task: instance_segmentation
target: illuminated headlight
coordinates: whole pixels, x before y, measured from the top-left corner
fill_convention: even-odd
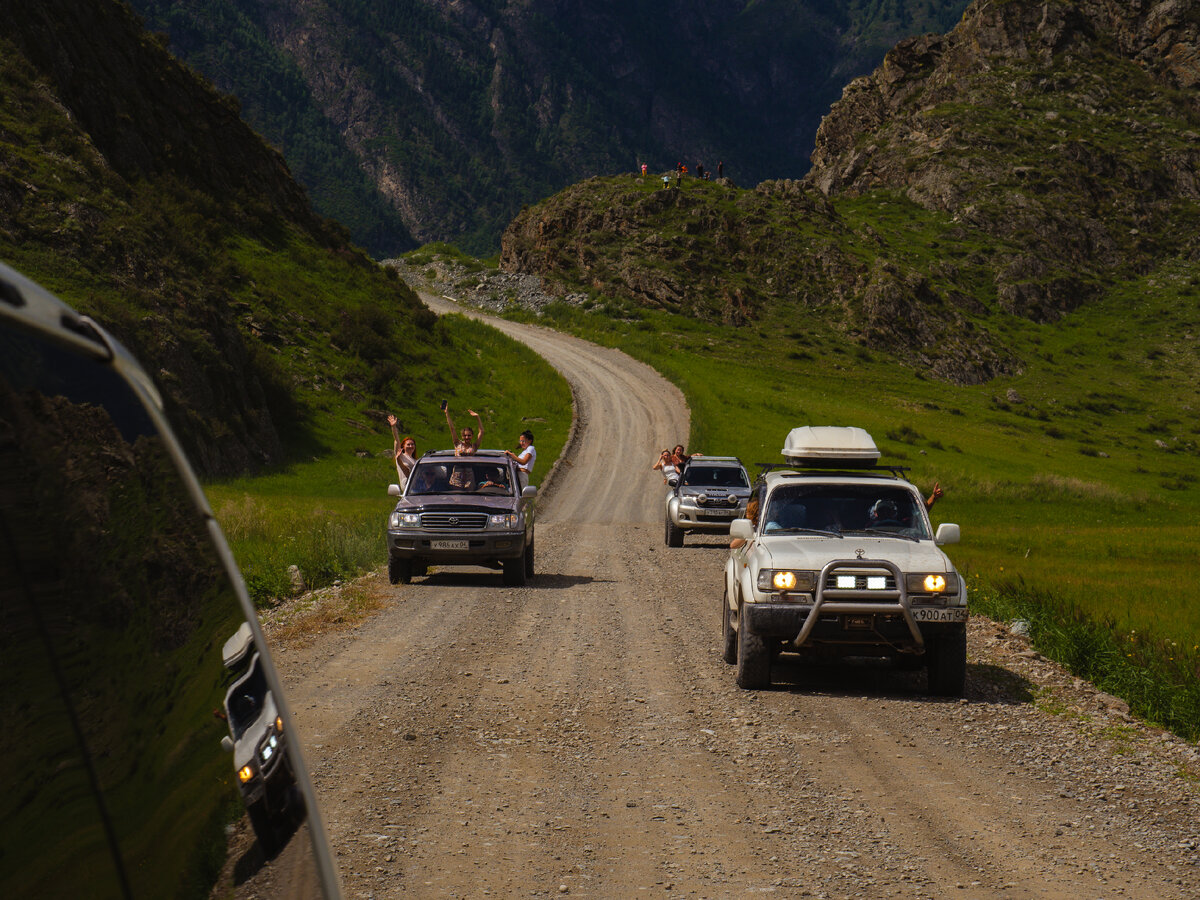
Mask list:
[[[253,779],[255,775],[254,767],[247,765],[240,768],[237,773],[239,781],[244,784]]]
[[[274,755],[279,747],[280,737],[278,734],[271,734],[264,743],[260,750],[260,757],[263,763],[268,762]]]
[[[920,593],[943,594],[958,592],[958,577],[956,573],[931,573],[925,574],[920,573],[907,575],[907,588],[910,593]]]
[[[812,590],[816,575],[811,571],[763,569],[759,571],[757,586],[760,591],[793,592],[793,591],[808,592]]]
[[[514,529],[518,526],[519,518],[519,514],[513,513],[507,513],[489,516],[488,527],[492,528],[509,529]]]
[[[420,527],[420,514],[415,512],[393,512],[390,517],[389,522],[389,528],[396,530],[404,528]]]

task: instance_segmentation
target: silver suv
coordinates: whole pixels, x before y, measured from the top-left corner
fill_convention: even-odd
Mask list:
[[[518,587],[534,574],[534,500],[538,488],[522,484],[518,465],[501,450],[482,450],[470,455],[457,456],[450,450],[428,452],[415,464],[403,491],[395,484],[389,486],[389,494],[399,499],[387,522],[390,583],[407,583],[434,564],[469,565],[502,568],[504,584]]]
[[[668,477],[670,490],[666,498],[665,541],[668,547],[682,547],[687,532],[727,534],[732,520],[744,516],[751,489],[745,466],[735,457],[696,456],[681,471]]]

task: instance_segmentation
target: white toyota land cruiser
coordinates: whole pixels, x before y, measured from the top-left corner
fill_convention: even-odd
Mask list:
[[[747,689],[769,686],[773,661],[782,649],[819,658],[890,657],[903,667],[926,666],[930,694],[958,696],[963,692],[966,667],[967,588],[939,545],[959,542],[959,526],[942,523],[934,536],[922,495],[903,475],[903,468],[878,466],[879,452],[869,434],[859,427],[801,427],[790,431],[783,451],[788,467],[769,466],[757,485],[758,519],[739,518],[731,524],[732,549],[726,565],[722,612],[724,661],[736,665],[736,683]]]

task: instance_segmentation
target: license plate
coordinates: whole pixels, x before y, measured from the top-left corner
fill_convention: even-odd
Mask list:
[[[738,511],[735,510],[716,510],[712,511],[706,511],[700,514],[704,518],[727,518],[734,517]]]
[[[431,540],[431,550],[469,550],[469,544],[468,540]]]
[[[965,622],[968,618],[968,610],[964,607],[940,608],[912,608],[913,618],[918,622]]]

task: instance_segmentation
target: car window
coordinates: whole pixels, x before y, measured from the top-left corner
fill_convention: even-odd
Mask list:
[[[449,457],[437,461],[422,461],[417,464],[409,480],[407,496],[418,496],[438,494],[472,494],[496,496],[513,496],[513,484],[509,467],[503,462],[464,461]]]
[[[769,499],[766,514],[762,519],[764,531],[815,530],[843,533],[852,531],[885,534],[890,533],[912,538],[929,539],[929,533],[925,518],[919,509],[913,492],[904,487],[884,482],[878,485],[787,485],[776,488]]]
[[[685,470],[683,483],[687,486],[704,487],[744,488],[750,486],[745,473],[742,469],[731,466],[703,466],[689,465]]]
[[[222,709],[228,678],[221,647],[254,612],[233,581],[215,524],[204,517],[175,445],[125,378],[110,363],[0,315],[0,572],[0,678],[5,737],[0,743],[0,768],[14,789],[0,796],[0,896],[206,896],[232,893],[232,884],[217,885],[231,849],[229,827],[246,813],[231,754],[221,745],[229,730]],[[309,847],[288,856],[309,896],[337,889],[332,865],[316,874],[314,850],[307,831],[298,831],[304,805],[290,827]]]

